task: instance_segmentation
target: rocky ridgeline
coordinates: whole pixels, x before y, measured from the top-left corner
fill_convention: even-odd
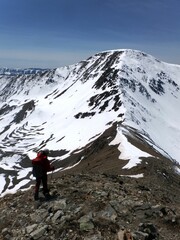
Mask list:
[[[64,175],[59,178],[50,180],[50,186],[52,197],[50,201],[45,201],[42,194],[39,201],[35,202],[33,199],[33,188],[24,192],[20,191],[13,195],[7,195],[0,200],[0,231],[1,235],[0,239],[23,240],[25,239],[30,240],[57,240],[107,240],[128,240],[132,239],[137,240],[151,240],[156,239],[171,240],[180,239],[180,214],[179,203],[176,198],[171,198],[165,188],[155,185],[152,187],[150,182],[145,184],[143,179],[134,179],[115,175],[73,174],[69,175]]]

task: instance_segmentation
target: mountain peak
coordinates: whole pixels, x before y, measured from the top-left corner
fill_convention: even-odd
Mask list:
[[[119,164],[117,173],[120,174],[129,169],[135,169],[145,161],[147,165],[152,158],[157,160],[171,161],[173,170],[177,166],[180,152],[178,144],[180,140],[180,128],[178,124],[180,115],[178,109],[180,98],[180,66],[164,63],[149,55],[136,50],[123,49],[102,52],[76,64],[39,73],[26,75],[20,74],[14,76],[0,75],[0,84],[1,88],[0,99],[0,116],[1,126],[0,130],[1,176],[1,193],[13,192],[22,187],[26,187],[32,182],[31,175],[31,160],[39,150],[45,147],[51,150],[50,159],[57,165],[57,171],[75,166],[79,164],[87,169],[84,159],[92,154],[95,160],[102,162],[107,157],[100,154],[98,160],[94,154],[97,143],[102,151],[117,151],[114,157]],[[144,173],[139,170],[134,170],[139,175]]]

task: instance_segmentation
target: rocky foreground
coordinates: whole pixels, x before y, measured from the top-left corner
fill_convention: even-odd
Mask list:
[[[20,191],[13,195],[7,195],[0,200],[0,229],[1,239],[24,240],[24,239],[31,240],[82,240],[121,240],[125,239],[144,240],[151,240],[155,239],[166,240],[176,240],[180,239],[180,199],[178,189],[179,182],[171,183],[175,188],[171,191],[170,183],[168,179],[161,176],[154,177],[152,182],[145,178],[134,178],[117,175],[105,174],[94,174],[82,173],[72,174],[61,175],[57,178],[49,176],[49,184],[53,198],[46,202],[42,194],[39,201],[35,202],[33,199],[33,187],[27,191]]]

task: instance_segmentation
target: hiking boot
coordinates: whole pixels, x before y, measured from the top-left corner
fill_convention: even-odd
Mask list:
[[[37,193],[35,193],[34,196],[34,200],[37,201],[39,200],[39,197]]]
[[[51,195],[49,193],[45,193],[47,194],[44,194],[45,198],[47,201],[51,199]]]

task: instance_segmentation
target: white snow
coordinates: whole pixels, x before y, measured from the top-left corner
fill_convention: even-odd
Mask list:
[[[140,150],[134,146],[129,142],[128,141],[126,137],[123,133],[123,130],[120,128],[118,128],[117,134],[115,138],[110,144],[111,145],[115,145],[119,144],[118,149],[120,151],[120,155],[119,158],[125,160],[129,160],[129,162],[122,168],[127,169],[129,169],[141,162],[140,158],[142,157],[146,157],[151,156],[145,152],[144,152]]]
[[[26,179],[24,180],[23,180],[17,184],[14,188],[9,189],[2,193],[0,196],[1,197],[5,196],[7,194],[12,194],[17,192],[17,190],[18,190],[23,186],[29,183],[30,180]]]
[[[123,176],[134,178],[143,178],[145,176],[142,174],[138,174],[134,175],[120,175]]]
[[[67,158],[74,150],[78,151],[87,144],[94,140],[108,128],[114,123],[124,120],[123,125],[137,129],[147,142],[164,155],[179,162],[180,150],[179,146],[180,140],[180,125],[179,125],[180,113],[179,109],[180,97],[180,66],[157,61],[155,58],[149,55],[145,58],[141,52],[130,50],[125,50],[117,60],[112,67],[125,70],[120,72],[116,85],[120,86],[121,82],[121,78],[127,78],[135,83],[136,89],[134,93],[129,86],[124,86],[123,89],[119,88],[119,94],[123,104],[117,112],[111,110],[114,103],[113,98],[109,97],[109,104],[105,111],[100,113],[99,108],[89,106],[89,99],[97,94],[100,94],[111,89],[110,87],[105,90],[92,88],[104,70],[103,68],[108,58],[114,51],[112,50],[107,53],[101,63],[88,72],[88,79],[86,82],[83,73],[91,67],[97,60],[99,56],[93,56],[83,68],[78,64],[67,67],[57,69],[53,78],[54,82],[50,85],[45,84],[47,77],[40,79],[28,81],[22,90],[19,89],[10,95],[5,104],[18,106],[0,117],[0,132],[5,131],[0,136],[0,148],[6,152],[16,152],[15,156],[3,157],[0,162],[0,167],[6,170],[18,170],[18,180],[25,178],[28,174],[31,168],[22,169],[19,164],[22,154],[27,154],[29,157],[29,161],[34,158],[36,154],[33,150],[38,148],[42,142],[47,140],[46,148],[53,150],[66,150],[68,153],[59,158],[53,158],[56,160],[61,160]],[[117,144],[120,153],[119,158],[130,161],[123,167],[129,169],[141,162],[140,158],[151,156],[148,154],[138,149],[129,142],[124,134],[125,128],[118,128],[116,137],[111,143],[112,145]],[[165,79],[164,89],[166,94],[160,95],[156,94],[148,86],[150,80],[157,77],[157,73],[162,72],[166,72],[169,78],[176,82],[177,89]],[[22,109],[22,105],[33,99],[36,106],[35,111],[27,110],[27,116],[20,123],[12,124],[10,128],[4,131],[6,127],[14,120],[14,116]],[[141,82],[147,89],[151,96],[156,102],[152,103],[146,96],[139,92],[139,82]],[[12,189],[8,189],[5,193],[10,193],[14,192],[30,180],[21,180],[17,186]],[[75,118],[76,114],[81,113],[95,113],[94,115],[84,118]],[[0,194],[5,186],[4,175],[0,174]],[[5,86],[4,79],[0,78],[0,86]],[[4,100],[0,100],[0,107],[4,106]],[[101,100],[100,105],[103,106],[105,100]],[[120,113],[126,115],[123,117],[118,117]],[[17,79],[17,84],[21,83],[21,79]],[[12,184],[12,175],[9,178]],[[125,93],[122,97],[122,92]]]

